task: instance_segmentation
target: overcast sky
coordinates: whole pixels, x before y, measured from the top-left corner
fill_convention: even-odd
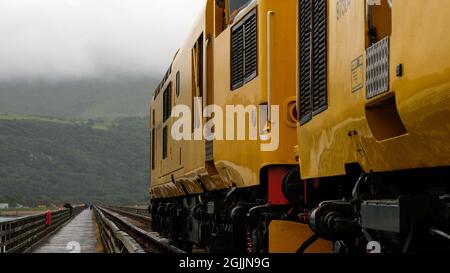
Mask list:
[[[201,8],[205,0],[0,0],[0,81],[15,78],[43,78],[88,77],[118,73],[127,73],[139,75],[155,74],[159,76],[165,72],[176,50],[181,46]]]

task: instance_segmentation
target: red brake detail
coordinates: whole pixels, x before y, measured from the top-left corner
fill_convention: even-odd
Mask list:
[[[289,204],[289,202],[285,197],[282,191],[282,181],[288,170],[289,169],[285,166],[272,166],[274,167],[269,167],[268,174],[268,187],[269,203],[275,205],[285,205]]]

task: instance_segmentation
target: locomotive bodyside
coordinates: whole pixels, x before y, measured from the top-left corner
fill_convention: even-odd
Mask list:
[[[430,247],[448,249],[436,236],[430,235],[430,229],[441,228],[448,232],[449,225],[447,208],[449,188],[450,144],[449,116],[450,110],[450,69],[449,55],[450,41],[447,37],[445,27],[449,20],[446,14],[450,7],[449,3],[441,1],[381,1],[319,0],[327,7],[325,46],[315,40],[313,32],[322,30],[313,27],[311,34],[301,21],[316,16],[308,4],[298,5],[298,88],[297,101],[299,109],[298,144],[297,150],[302,182],[308,184],[316,183],[318,192],[328,187],[337,188],[328,198],[319,194],[307,217],[312,228],[318,236],[335,242],[336,251],[365,250],[365,243],[372,241],[380,242],[383,251],[407,251],[411,249],[419,251]],[[313,49],[325,47],[325,68],[318,66],[305,67],[303,63],[324,58]],[[324,107],[316,111],[316,101],[325,102]],[[326,69],[325,78],[313,77],[322,73],[317,69]],[[339,218],[341,226],[331,226]],[[404,240],[414,231],[414,239]],[[312,37],[312,44],[304,37]],[[316,85],[324,92],[317,92]],[[305,71],[311,72],[312,78]]]
[[[368,40],[366,28],[366,4],[362,1],[350,1],[351,5],[343,16],[338,18],[338,6],[332,0],[328,5],[329,9],[328,24],[328,65],[327,84],[328,88],[327,101],[327,110],[299,126],[298,132],[301,169],[303,178],[313,178],[346,175],[345,165],[357,162],[362,166],[365,172],[382,172],[444,166],[450,166],[450,151],[448,121],[450,98],[450,65],[448,61],[450,39],[445,38],[445,28],[435,27],[446,25],[446,11],[450,5],[441,1],[430,1],[425,5],[418,1],[392,1],[392,33],[379,40],[389,39],[386,59],[388,88],[381,94],[370,98],[366,86]],[[372,77],[384,77],[382,72]],[[388,5],[386,1],[382,1],[384,6]]]
[[[162,81],[154,92],[150,105],[151,156],[150,165],[150,179],[151,183],[150,190],[150,196],[155,199],[162,198],[171,198],[185,195],[185,191],[180,183],[173,183],[172,179],[172,175],[176,175],[193,172],[199,168],[204,164],[204,156],[196,151],[202,150],[204,146],[204,141],[175,141],[171,136],[171,129],[176,119],[171,116],[171,111],[174,106],[180,104],[191,105],[191,92],[193,81],[192,54],[189,48],[193,47],[203,32],[205,27],[205,21],[204,10],[198,17],[189,38],[184,45],[175,55],[171,64]]]

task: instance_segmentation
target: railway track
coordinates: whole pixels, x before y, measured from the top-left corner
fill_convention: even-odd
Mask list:
[[[140,222],[144,224],[148,224],[149,227],[152,219],[151,216],[146,209],[142,209],[125,207],[120,207],[104,206],[102,207],[108,209],[111,211],[118,213],[122,215]]]
[[[143,250],[144,252],[151,253],[185,253],[184,251],[170,244],[168,239],[160,236],[159,233],[151,231],[151,219],[150,215],[141,209],[119,207],[97,206],[96,205],[97,215],[106,219],[99,219],[96,221],[102,221],[106,220],[112,222],[117,228],[121,232],[132,238]],[[120,234],[117,231],[113,234],[109,231],[109,236],[102,236],[105,245],[112,245],[115,243],[121,245],[121,244],[125,245],[115,234]],[[126,247],[112,248],[112,251],[108,246],[108,250],[114,252],[130,252]],[[107,227],[106,227],[102,234],[108,233]],[[133,252],[142,252],[140,251],[130,251]],[[118,239],[121,242],[117,242]]]

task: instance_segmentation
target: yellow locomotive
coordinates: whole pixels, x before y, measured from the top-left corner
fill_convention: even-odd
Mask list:
[[[308,221],[318,237],[334,241],[335,251],[343,252],[375,245],[383,252],[399,252],[449,249],[448,233],[450,228],[448,207],[450,152],[450,63],[448,52],[450,40],[445,34],[446,14],[450,7],[450,3],[441,1],[396,0],[362,1],[339,0],[335,1],[300,1],[299,11],[300,17],[298,41],[299,47],[298,98],[299,120],[297,149],[303,183],[319,183],[318,190],[339,184],[341,188],[330,198],[339,201],[325,201],[308,213]],[[325,20],[315,13],[324,6],[329,11]]]
[[[449,230],[449,219],[450,113],[450,61],[446,59],[450,41],[445,32],[446,14],[450,6],[442,1],[390,0],[207,0],[188,40],[175,55],[166,75],[154,92],[150,105],[151,150],[150,189],[153,228],[167,236],[174,244],[188,251],[195,245],[213,252],[333,252],[366,251],[366,246],[376,246],[385,251],[450,250],[445,238]]]

